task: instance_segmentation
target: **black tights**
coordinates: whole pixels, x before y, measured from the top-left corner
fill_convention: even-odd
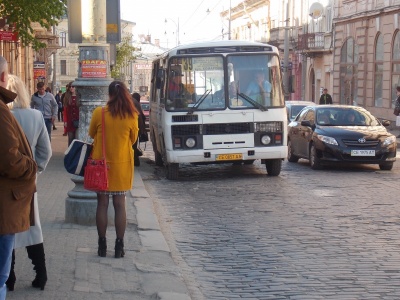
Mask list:
[[[112,195],[115,214],[114,221],[115,223],[116,235],[118,239],[123,239],[126,228],[126,216],[125,199],[125,195]],[[96,215],[96,223],[99,237],[102,238],[106,236],[107,225],[108,215],[109,195],[101,194],[97,194],[97,199],[98,201]]]

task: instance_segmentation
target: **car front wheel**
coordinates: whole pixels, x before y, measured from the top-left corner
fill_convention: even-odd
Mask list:
[[[379,165],[380,169],[381,170],[385,170],[389,171],[392,170],[393,166],[393,162],[389,163],[381,164]]]
[[[322,166],[321,161],[317,154],[317,151],[314,144],[312,144],[310,149],[310,153],[309,157],[310,165],[313,170],[318,170],[322,169]]]
[[[295,156],[293,153],[293,149],[292,145],[291,140],[288,140],[288,156],[287,158],[289,162],[298,162],[299,158],[300,157]]]

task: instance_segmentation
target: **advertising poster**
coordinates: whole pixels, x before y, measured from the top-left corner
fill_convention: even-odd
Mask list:
[[[37,79],[42,80],[46,78],[46,75],[45,62],[34,61],[33,67],[34,79]]]
[[[82,60],[81,63],[81,77],[84,78],[106,78],[107,76],[107,61],[105,60]]]

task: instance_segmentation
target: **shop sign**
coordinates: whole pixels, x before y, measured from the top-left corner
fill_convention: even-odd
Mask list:
[[[17,42],[18,40],[18,34],[17,32],[7,31],[0,31],[0,41],[8,41]]]

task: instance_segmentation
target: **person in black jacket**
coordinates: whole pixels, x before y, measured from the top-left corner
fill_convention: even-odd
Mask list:
[[[333,103],[331,95],[327,93],[329,89],[325,88],[323,90],[323,93],[320,98],[319,104],[331,104]]]
[[[139,148],[138,150],[138,143],[142,142],[146,142],[148,140],[143,140],[145,135],[147,138],[147,132],[145,126],[145,116],[141,108],[140,101],[140,96],[137,92],[132,94],[132,99],[135,106],[139,113],[138,125],[139,129],[139,133],[138,138],[134,145],[132,146],[134,151],[134,165],[136,166],[140,166],[140,163],[139,156],[143,155],[143,154]]]

